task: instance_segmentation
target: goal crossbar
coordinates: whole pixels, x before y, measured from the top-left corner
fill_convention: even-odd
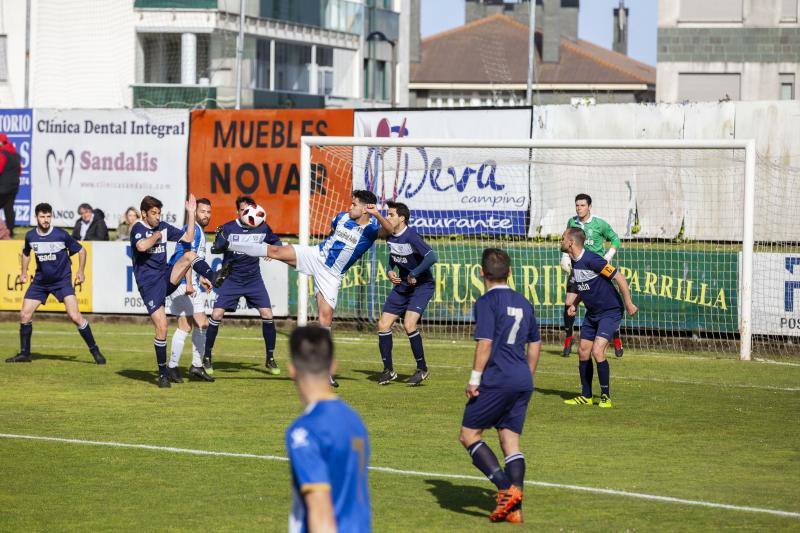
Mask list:
[[[740,360],[751,360],[752,338],[753,261],[754,237],[756,151],[754,139],[693,139],[689,140],[663,139],[494,139],[392,138],[324,136],[302,136],[300,146],[300,165],[299,241],[301,245],[308,245],[310,234],[311,152],[311,147],[328,146],[377,147],[409,147],[539,149],[678,149],[704,150],[735,149],[744,150],[745,158],[743,202],[742,255],[739,284],[740,312],[739,318],[740,338]],[[308,280],[306,275],[298,274],[298,325],[305,325],[308,319]]]

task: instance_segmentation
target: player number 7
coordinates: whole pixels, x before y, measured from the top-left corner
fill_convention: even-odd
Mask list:
[[[511,307],[507,307],[507,314],[514,318],[514,323],[509,333],[507,344],[514,344],[516,341],[516,337],[520,328],[520,324],[523,318],[523,309],[519,308]]]

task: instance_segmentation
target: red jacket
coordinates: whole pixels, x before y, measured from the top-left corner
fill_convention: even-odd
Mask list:
[[[18,189],[20,184],[21,164],[21,159],[14,146],[8,139],[7,135],[0,133],[0,194],[10,193]]]

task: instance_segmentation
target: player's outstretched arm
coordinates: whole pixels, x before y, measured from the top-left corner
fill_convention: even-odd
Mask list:
[[[308,513],[308,524],[309,532],[314,533],[336,533],[337,529],[332,503],[330,490],[312,490],[304,494],[304,498]]]
[[[186,212],[186,221],[187,227],[186,231],[181,238],[181,241],[193,244],[195,235],[196,205],[196,200],[194,195],[190,194],[188,199],[185,204]]]
[[[530,371],[532,376],[534,375],[537,367],[541,351],[541,341],[534,342],[529,342],[527,346],[527,359]]]
[[[617,284],[627,312],[629,316],[634,316],[638,311],[638,307],[633,303],[627,282],[623,274],[618,270],[614,277]]]
[[[467,386],[465,392],[468,398],[478,397],[479,393],[478,388],[479,387],[482,374],[487,364],[491,354],[492,340],[486,339],[478,339],[475,351],[473,365],[473,369]]]
[[[369,204],[366,209],[366,212],[375,217],[378,221],[381,226],[382,231],[379,232],[379,237],[386,237],[392,234],[394,230],[394,228],[391,224],[380,212],[374,204]]]

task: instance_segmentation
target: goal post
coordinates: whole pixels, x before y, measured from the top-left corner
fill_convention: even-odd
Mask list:
[[[418,171],[409,160],[409,152],[435,149],[448,154],[457,163],[448,168],[452,175],[451,182],[458,180],[458,164],[477,166],[484,160],[495,163],[483,184],[479,173],[465,171],[461,186],[469,188],[472,174],[483,187],[494,178],[494,170],[507,161],[515,170],[511,173],[519,186],[527,188],[530,232],[534,232],[532,197],[537,187],[558,187],[559,203],[571,210],[574,194],[582,192],[580,179],[571,185],[571,176],[579,174],[591,177],[593,166],[604,166],[608,173],[633,172],[635,178],[654,183],[664,181],[659,187],[668,191],[674,178],[679,185],[684,172],[697,169],[690,180],[683,178],[685,188],[702,186],[702,177],[714,175],[716,165],[736,178],[718,189],[710,188],[720,196],[720,202],[730,201],[737,217],[741,216],[740,227],[731,233],[734,237],[719,237],[719,248],[726,246],[736,249],[738,272],[729,273],[734,279],[736,296],[730,295],[730,306],[735,299],[738,309],[738,320],[734,327],[738,335],[740,360],[751,359],[753,328],[754,223],[756,206],[756,152],[754,140],[664,140],[652,139],[608,140],[450,139],[350,137],[301,137],[300,164],[299,242],[304,245],[323,237],[322,225],[329,224],[330,205],[323,208],[323,202],[331,202],[316,191],[322,181],[337,173],[353,186],[363,173],[382,202],[389,179],[394,179],[393,199],[397,194],[397,184],[401,174],[407,177]],[[298,324],[305,324],[309,317],[309,284],[306,276],[298,275]],[[685,222],[681,219],[680,234],[672,242],[683,242],[673,246],[675,252],[692,252],[690,239],[681,240]],[[688,288],[678,280],[677,293],[690,302],[691,281],[687,281]],[[521,236],[514,243],[524,246],[527,240],[541,243],[545,234]],[[626,239],[619,254],[613,261],[625,266]],[[493,244],[502,243],[506,237],[499,231],[488,238]],[[595,200],[593,215],[604,217],[604,206]],[[681,316],[675,316],[667,329],[679,329]],[[635,203],[631,216],[638,222],[641,207]],[[425,159],[425,168],[447,164]],[[664,178],[659,172],[669,165],[671,178]],[[548,194],[537,195],[536,202],[547,202]],[[451,320],[464,323],[464,315],[460,312]],[[376,320],[372,303],[367,321]],[[551,234],[546,246],[558,247]],[[446,178],[442,167],[438,190]],[[313,220],[321,211],[328,220]],[[702,155],[707,152],[715,154],[708,162]],[[350,189],[337,193],[349,199]],[[712,243],[703,248],[713,251],[717,246]],[[544,269],[544,275],[557,274],[551,269]],[[469,234],[480,241],[481,232]],[[707,276],[715,275],[711,264]],[[707,225],[713,224],[714,218],[709,215]],[[640,245],[648,241],[640,238],[635,242]],[[363,154],[367,154],[366,163],[361,163]],[[656,238],[654,242],[663,243],[666,239]],[[396,201],[406,201],[401,193]],[[702,212],[702,206],[693,206],[695,210]],[[539,208],[543,212],[550,208],[546,205]],[[410,205],[413,219],[415,206]],[[379,182],[384,192],[377,191]],[[714,234],[712,226],[706,233]],[[340,197],[337,205],[344,205]],[[629,233],[625,237],[637,238]],[[666,289],[661,286],[662,297]],[[558,222],[564,225],[565,217]]]

